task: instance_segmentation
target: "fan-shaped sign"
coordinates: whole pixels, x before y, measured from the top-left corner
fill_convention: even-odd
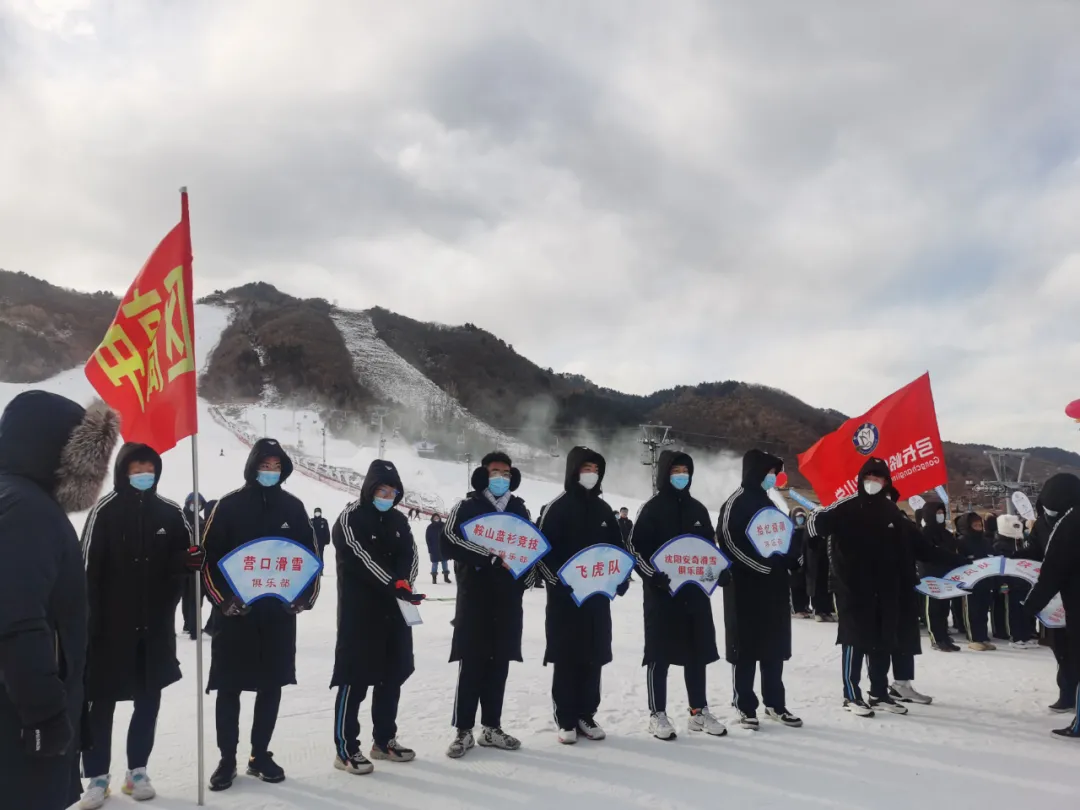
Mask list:
[[[717,586],[720,573],[731,565],[729,560],[711,543],[696,535],[681,535],[663,544],[651,558],[651,566],[669,576],[671,594],[677,593],[682,586],[692,583],[701,588],[707,595],[711,595]]]
[[[290,604],[297,600],[322,570],[322,562],[311,550],[296,541],[280,537],[268,537],[254,540],[240,546],[221,559],[218,564],[231,589],[246,606],[265,597],[273,597]]]
[[[597,594],[602,594],[612,601],[616,594],[616,590],[632,573],[634,562],[630,554],[616,546],[608,544],[598,544],[586,548],[572,557],[560,568],[558,575],[561,581],[572,589],[575,602],[579,606],[587,599]]]
[[[461,525],[461,533],[464,538],[479,545],[502,559],[514,578],[518,579],[537,563],[550,549],[549,542],[535,525],[515,514],[507,512],[495,512],[479,516]]]

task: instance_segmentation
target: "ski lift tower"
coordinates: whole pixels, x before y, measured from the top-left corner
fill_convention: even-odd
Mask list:
[[[379,459],[385,459],[385,447],[386,443],[384,421],[389,414],[389,408],[379,406],[372,409],[372,419],[371,423],[373,427],[377,425],[379,430]]]
[[[657,494],[656,472],[659,452],[662,447],[673,444],[673,441],[669,438],[670,426],[649,424],[639,426],[642,431],[642,437],[640,441],[644,448],[642,463],[651,469],[651,478],[653,495]]]
[[[1024,491],[1030,488],[1023,480],[1024,467],[1030,454],[1026,452],[995,450],[983,451],[990,461],[996,478],[996,482],[979,482],[983,485],[997,485],[985,488],[1004,495],[1007,514],[1017,514],[1012,501],[1012,491]],[[1015,481],[1011,477],[1012,468],[1016,468]]]

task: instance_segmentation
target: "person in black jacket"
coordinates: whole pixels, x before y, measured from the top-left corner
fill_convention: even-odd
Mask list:
[[[337,643],[331,687],[337,687],[334,733],[336,750],[335,767],[353,774],[367,774],[374,768],[360,751],[358,713],[369,688],[373,688],[371,713],[373,728],[371,759],[402,763],[415,759],[415,752],[398,743],[396,724],[401,688],[414,671],[412,627],[408,624],[399,603],[418,604],[424,597],[413,590],[419,567],[418,556],[407,516],[395,508],[405,494],[397,469],[390,461],[374,460],[365,476],[360,498],[345,509],[332,529],[337,567],[338,605]]]
[[[834,600],[830,587],[830,576],[828,554],[828,537],[813,537],[803,528],[804,554],[804,568],[806,580],[806,588],[810,597],[810,604],[815,622],[822,623],[831,623],[836,621]]]
[[[601,668],[612,661],[612,629],[609,598],[597,593],[578,606],[573,599],[572,589],[558,578],[557,573],[568,560],[581,551],[595,544],[622,546],[621,534],[614,511],[601,497],[601,488],[606,469],[605,457],[590,448],[577,446],[568,453],[563,493],[541,510],[539,527],[551,545],[550,552],[536,565],[547,586],[545,665],[554,664],[552,691],[553,709],[562,744],[576,744],[579,733],[590,740],[602,740],[607,735],[594,719],[601,700]],[[626,593],[630,583],[624,582],[619,588],[619,596]]]
[[[329,523],[323,516],[321,508],[317,507],[313,510],[312,527],[316,539],[320,548],[325,549],[331,542],[331,532]]]
[[[239,743],[240,693],[256,692],[256,698],[247,773],[266,782],[282,782],[286,776],[268,749],[277,719],[282,687],[296,683],[295,666],[297,613],[312,608],[319,594],[319,577],[290,606],[275,598],[262,598],[247,606],[232,592],[217,563],[238,547],[259,538],[280,537],[300,543],[321,558],[321,552],[302,501],[281,489],[293,471],[293,463],[277,441],[266,437],[255,442],[244,467],[245,486],[220,498],[210,516],[202,539],[206,557],[202,580],[207,594],[214,606],[212,656],[207,691],[218,691],[216,707],[217,742],[222,758],[210,781],[211,791],[229,789],[236,777],[236,755]]]
[[[753,731],[758,728],[757,710],[760,704],[754,689],[756,671],[761,670],[762,695],[767,717],[790,727],[800,727],[803,721],[788,711],[783,680],[783,665],[791,656],[791,617],[789,597],[789,572],[802,564],[801,551],[790,542],[788,553],[762,557],[748,535],[752,521],[761,511],[776,508],[768,495],[784,465],[782,459],[753,448],[743,456],[741,485],[721,508],[717,532],[731,561],[731,581],[724,590],[726,658],[733,667],[734,696],[733,703],[738,712],[740,725]]]
[[[499,557],[483,546],[471,541],[462,530],[464,523],[494,512],[507,512],[531,522],[530,513],[522,499],[514,494],[522,478],[506,454],[497,452],[486,455],[472,475],[472,490],[450,513],[441,543],[443,557],[455,560],[458,577],[456,607],[450,661],[460,663],[452,722],[456,732],[446,754],[451,758],[460,758],[477,743],[473,734],[477,708],[481,709],[482,730],[478,741],[481,746],[507,750],[519,750],[520,741],[502,730],[502,710],[510,661],[522,662],[523,594],[534,578],[532,572],[516,580]]]
[[[959,548],[955,538],[945,527],[946,511],[944,503],[934,501],[927,504],[915,514],[919,528],[927,542],[944,552],[958,556]],[[924,597],[925,618],[933,649],[942,652],[956,652],[961,649],[952,642],[949,632],[950,600],[943,600]],[[919,577],[942,577],[952,568],[948,564],[924,561],[919,563]]]
[[[802,564],[790,572],[789,576],[791,612],[795,618],[806,619],[811,618],[810,594],[806,569],[806,559],[807,545],[805,527],[807,512],[803,507],[794,507],[789,516],[794,527],[791,541],[792,547],[798,550],[798,556],[802,560]]]
[[[618,521],[620,530],[624,543],[628,540],[634,527],[634,521],[631,520],[628,515],[628,508],[622,507],[620,509]]]
[[[910,586],[910,571],[903,541],[904,524],[899,508],[887,498],[886,489],[892,485],[888,464],[882,459],[870,457],[858,473],[858,492],[810,515],[807,529],[810,537],[829,537],[830,585],[837,604],[838,624],[837,644],[842,646],[844,709],[862,717],[872,717],[876,706],[901,715],[907,711],[889,693],[888,676],[892,653],[897,649],[902,589]],[[860,686],[863,659],[867,660],[870,682],[870,702],[865,701]]]
[[[1074,621],[1070,625],[1069,618],[1080,616],[1080,478],[1070,473],[1057,473],[1046,481],[1039,499],[1042,510],[1052,528],[1046,547],[1040,574],[1025,603],[1025,609],[1032,619],[1045,608],[1056,594],[1060,594],[1067,619],[1064,630],[1066,646],[1065,662],[1073,685],[1080,683],[1080,624]],[[1075,716],[1069,726],[1053,731],[1056,736],[1080,740],[1080,686],[1076,686],[1073,702]]]
[[[442,547],[444,528],[441,516],[437,512],[432,514],[430,523],[426,530],[425,538],[431,567],[432,584],[438,584],[438,574],[440,563],[445,583],[451,584],[449,572],[449,557],[443,551]]]
[[[197,640],[197,630],[196,587],[198,580],[198,573],[193,573],[184,577],[181,610],[183,621],[183,631],[192,640]],[[197,518],[200,536],[206,519],[210,512],[206,501],[201,494],[192,492],[186,498],[184,503],[183,512],[189,526],[194,527]]]
[[[66,514],[90,509],[99,497],[119,428],[115,414],[101,402],[86,409],[65,398],[38,390],[16,395],[0,417],[0,554],[5,562],[0,568],[0,780],[3,806],[12,810],[63,810],[79,800],[81,789],[78,762],[88,616],[85,573],[78,537]]]
[[[683,535],[695,535],[715,545],[715,536],[707,508],[689,494],[694,472],[693,461],[689,454],[667,450],[661,453],[657,466],[657,494],[643,505],[627,544],[643,582],[644,644],[643,666],[647,667],[647,683],[650,715],[649,732],[660,740],[675,740],[676,732],[667,715],[667,679],[670,666],[683,666],[689,709],[688,730],[723,737],[728,731],[707,707],[706,667],[719,659],[710,598],[699,588],[689,583],[672,595],[668,575],[652,566],[651,559],[666,542]],[[721,582],[728,580],[725,570],[721,575]]]
[[[1031,591],[1031,585],[1022,579],[1009,578],[1001,588],[1002,594],[998,597],[1004,602],[1003,623],[998,629],[1012,640],[1011,647],[1019,649],[1036,649],[1040,645],[1034,640],[1035,630],[1034,624],[1022,606]],[[997,531],[993,541],[993,553],[1009,558],[1029,559],[1032,555],[1024,535],[1023,521],[1017,516],[1007,514],[998,517],[996,523]]]
[[[979,652],[997,650],[996,646],[990,641],[989,630],[989,613],[1000,582],[994,579],[989,579],[978,583],[968,595],[962,598],[963,617],[969,642],[969,649]],[[984,525],[982,517],[976,513],[972,512],[961,516],[957,521],[957,544],[962,564],[986,558],[993,555],[993,546],[983,531]]]
[[[114,490],[99,501],[86,519],[82,540],[88,587],[89,641],[86,686],[93,749],[83,754],[83,773],[90,782],[80,805],[88,810],[102,806],[109,792],[113,718],[117,701],[135,702],[127,737],[128,769],[122,791],[138,801],[154,798],[155,792],[145,770],[153,747],[162,689],[180,680],[181,672],[176,658],[175,613],[186,580],[202,566],[203,550],[192,544],[191,529],[180,506],[156,494],[162,468],[161,456],[144,444],[124,444],[117,457],[114,473]]]

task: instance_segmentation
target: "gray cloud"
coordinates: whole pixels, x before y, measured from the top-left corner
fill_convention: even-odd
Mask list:
[[[258,279],[359,307],[380,304],[418,318],[485,325],[538,362],[637,393],[685,382],[735,377],[782,387],[815,404],[855,412],[930,368],[944,434],[957,439],[1072,446],[1075,436],[1060,409],[1075,396],[1080,339],[1073,324],[1080,301],[1080,129],[1079,7],[1070,2],[983,2],[974,13],[928,0],[904,4],[677,2],[660,11],[653,3],[348,2],[197,2],[161,7],[83,0],[54,0],[50,4],[0,3],[0,238],[2,263],[73,287],[122,289],[176,214],[175,187],[191,186],[199,286],[207,290]]]

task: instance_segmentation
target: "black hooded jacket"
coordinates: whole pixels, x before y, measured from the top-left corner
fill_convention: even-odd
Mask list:
[[[389,485],[396,490],[395,506],[403,499],[404,489],[398,471],[391,461],[375,460],[370,465],[362,486],[360,499],[347,507],[333,526],[333,540],[337,565],[338,611],[335,663],[331,686],[361,686],[385,683],[403,684],[414,671],[412,628],[408,626],[401,612],[398,596],[405,594],[396,585],[404,580],[411,588],[417,578],[419,559],[407,517],[395,507],[381,513],[374,505],[374,493],[380,485]]]
[[[604,665],[612,660],[612,629],[609,600],[600,593],[584,601],[580,607],[574,601],[571,589],[558,578],[558,572],[567,561],[579,552],[593,545],[606,544],[624,548],[615,512],[601,497],[601,489],[606,470],[605,458],[588,447],[575,447],[568,453],[564,483],[565,491],[541,510],[539,527],[551,545],[550,551],[537,566],[547,585],[546,634],[547,643],[544,663]],[[595,463],[599,469],[599,481],[592,490],[586,490],[579,482],[579,470],[586,463]]]
[[[971,512],[960,517],[957,521],[957,536],[956,540],[959,554],[966,561],[979,560],[994,554],[993,542],[983,529],[977,531],[972,528],[974,523],[983,523],[982,518],[977,513]]]
[[[865,492],[864,481],[871,474],[884,478],[886,488],[892,484],[887,462],[871,457],[859,472],[857,494],[839,500],[827,508],[812,512],[807,527],[809,537],[829,537],[830,584],[838,609],[838,644],[850,645],[863,651],[894,651],[897,647],[897,634],[902,590],[911,586],[910,559],[903,534],[906,530],[900,509],[886,497],[885,490],[872,496]]]
[[[66,513],[90,508],[99,497],[117,434],[116,416],[101,404],[86,410],[68,399],[39,390],[15,396],[0,417],[0,614],[0,781],[4,786],[3,806],[25,810],[52,810],[70,805],[79,794],[72,795],[79,722],[82,708],[88,613],[85,573],[77,535]],[[74,734],[66,756],[29,760],[20,739],[22,731],[53,720],[66,721]]]
[[[320,548],[324,548],[331,543],[331,530],[327,519],[320,514],[313,517],[311,522],[314,533]]]
[[[495,512],[496,508],[485,493],[489,477],[485,461],[473,471],[471,482],[474,490],[453,508],[446,522],[441,542],[443,557],[456,561],[457,593],[453,638],[449,661],[472,660],[522,661],[523,593],[531,582],[533,570],[516,580],[491,551],[469,540],[461,530],[462,525],[481,516]],[[531,521],[531,516],[524,501],[515,495],[510,495],[504,511]],[[510,493],[517,491],[521,479],[519,471],[511,467]]]
[[[783,471],[783,460],[754,448],[743,456],[741,485],[721,508],[717,533],[731,562],[731,582],[724,590],[726,658],[731,663],[750,661],[783,661],[791,657],[791,615],[788,572],[802,564],[800,550],[793,541],[787,554],[762,557],[747,535],[747,528],[760,511],[776,507],[761,484],[770,470]]]
[[[281,487],[293,473],[293,465],[283,447],[275,440],[264,438],[256,442],[246,462],[243,487],[224,496],[217,502],[207,522],[203,538],[206,561],[203,573],[204,588],[216,611],[208,690],[253,691],[295,684],[296,616],[277,598],[262,598],[250,605],[250,612],[240,616],[226,616],[220,609],[229,603],[238,601],[218,565],[222,558],[246,542],[269,537],[281,537],[302,544],[321,558],[322,550],[318,545],[303,503]],[[279,457],[282,469],[279,483],[271,487],[262,487],[257,480],[258,466],[269,457]],[[308,609],[313,606],[319,593],[320,581],[318,576],[295,603],[296,608]]]
[[[919,560],[919,577],[942,577],[967,558],[961,556],[958,539],[941,523],[937,523],[937,515],[946,515],[946,508],[942,502],[930,501],[915,514],[919,529],[926,540],[944,556],[947,555],[959,562],[954,563],[939,561]]]
[[[88,664],[86,683],[88,700],[126,701],[145,691],[157,691],[179,680],[182,675],[176,657],[175,615],[187,573],[186,552],[192,543],[191,530],[180,506],[156,494],[162,468],[161,457],[150,447],[139,444],[124,444],[119,453],[114,468],[114,489],[91,510],[84,526],[82,544],[87,576],[90,614]],[[155,486],[146,492],[135,491],[128,479],[128,466],[137,460],[154,464]]]
[[[691,496],[694,470],[693,460],[688,454],[668,450],[661,453],[657,466],[657,493],[642,506],[627,543],[643,581],[644,645],[643,665],[655,663],[683,666],[694,664],[706,665],[719,659],[710,598],[696,586],[686,585],[674,597],[667,586],[657,586],[653,581],[656,572],[650,560],[666,542],[683,535],[695,535],[715,545],[715,537],[707,507]],[[677,490],[670,482],[671,469],[679,464],[689,467],[691,482],[682,490]]]

